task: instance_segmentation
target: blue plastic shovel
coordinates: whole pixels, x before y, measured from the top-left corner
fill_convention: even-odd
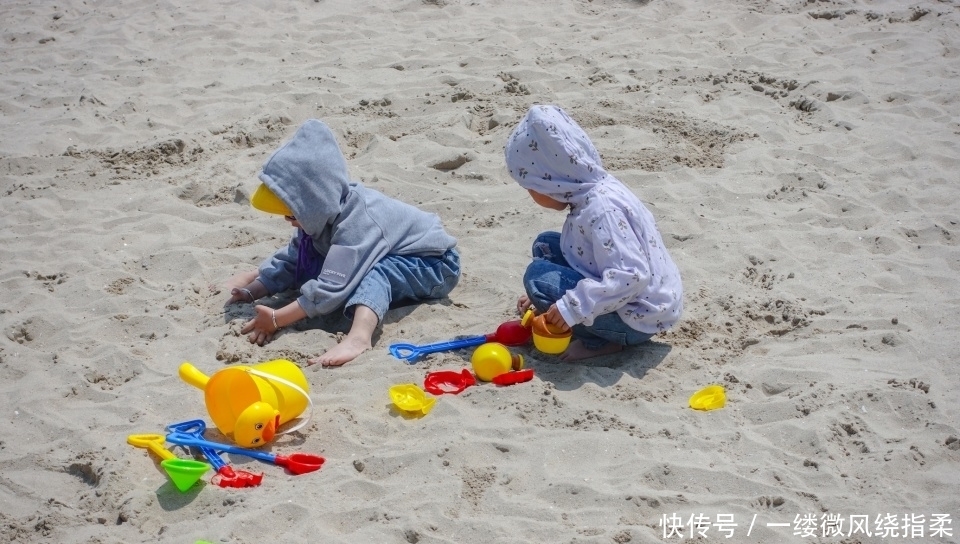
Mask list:
[[[502,323],[495,332],[485,335],[470,336],[443,342],[434,343],[423,345],[416,345],[408,343],[394,343],[389,346],[389,351],[391,355],[410,364],[414,364],[425,355],[438,352],[449,351],[481,345],[488,342],[496,342],[509,346],[518,346],[526,344],[531,339],[531,332],[523,326],[519,320]]]
[[[287,468],[291,472],[298,475],[319,470],[325,461],[323,457],[317,455],[304,453],[294,453],[287,456],[275,454],[207,441],[190,434],[179,432],[171,432],[166,436],[166,440],[171,443],[189,447],[208,448],[229,453],[243,455]]]

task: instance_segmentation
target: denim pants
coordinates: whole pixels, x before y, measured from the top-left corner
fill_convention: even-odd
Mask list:
[[[545,312],[569,290],[585,277],[570,266],[562,254],[560,244],[560,233],[549,231],[540,234],[534,242],[532,250],[533,260],[528,266],[524,275],[523,282],[527,295],[539,313]],[[585,348],[593,350],[598,349],[608,343],[613,343],[625,346],[637,345],[649,341],[653,334],[641,332],[629,327],[616,312],[599,315],[590,326],[576,325],[572,328],[575,337],[580,339]]]
[[[379,323],[392,304],[413,303],[431,299],[438,299],[447,296],[458,283],[460,275],[460,258],[456,249],[450,249],[440,257],[426,257],[407,255],[387,255],[372,267],[345,303],[344,310],[346,317],[352,319],[354,305],[361,304],[368,307],[376,313]]]

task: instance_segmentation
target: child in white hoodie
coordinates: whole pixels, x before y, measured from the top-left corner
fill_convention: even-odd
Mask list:
[[[667,252],[652,214],[628,188],[604,170],[599,154],[587,135],[561,108],[550,105],[534,105],[508,138],[504,153],[508,170],[515,181],[529,192],[535,203],[549,209],[568,212],[561,232],[543,232],[533,242],[533,260],[527,268],[523,280],[526,293],[518,299],[518,310],[522,313],[532,305],[552,324],[564,330],[574,329],[574,340],[560,358],[570,361],[619,352],[623,347],[645,343],[656,333],[667,330],[679,320],[682,312],[682,286],[679,271]]]

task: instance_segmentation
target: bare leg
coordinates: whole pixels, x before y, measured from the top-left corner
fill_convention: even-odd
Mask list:
[[[372,337],[378,322],[377,314],[371,309],[363,305],[355,305],[353,322],[347,336],[340,343],[316,358],[308,360],[308,365],[319,364],[325,367],[331,367],[340,366],[354,359],[361,354],[372,347]]]
[[[610,342],[602,346],[598,349],[594,350],[587,349],[579,339],[575,339],[570,344],[566,350],[558,357],[565,362],[572,362],[594,357],[616,353],[622,351],[623,347],[622,345]]]

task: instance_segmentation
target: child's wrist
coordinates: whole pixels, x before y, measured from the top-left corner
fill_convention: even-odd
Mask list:
[[[271,319],[272,317],[272,323],[274,327],[274,332],[278,331],[282,326],[278,325],[276,313],[276,310],[272,310]]]

